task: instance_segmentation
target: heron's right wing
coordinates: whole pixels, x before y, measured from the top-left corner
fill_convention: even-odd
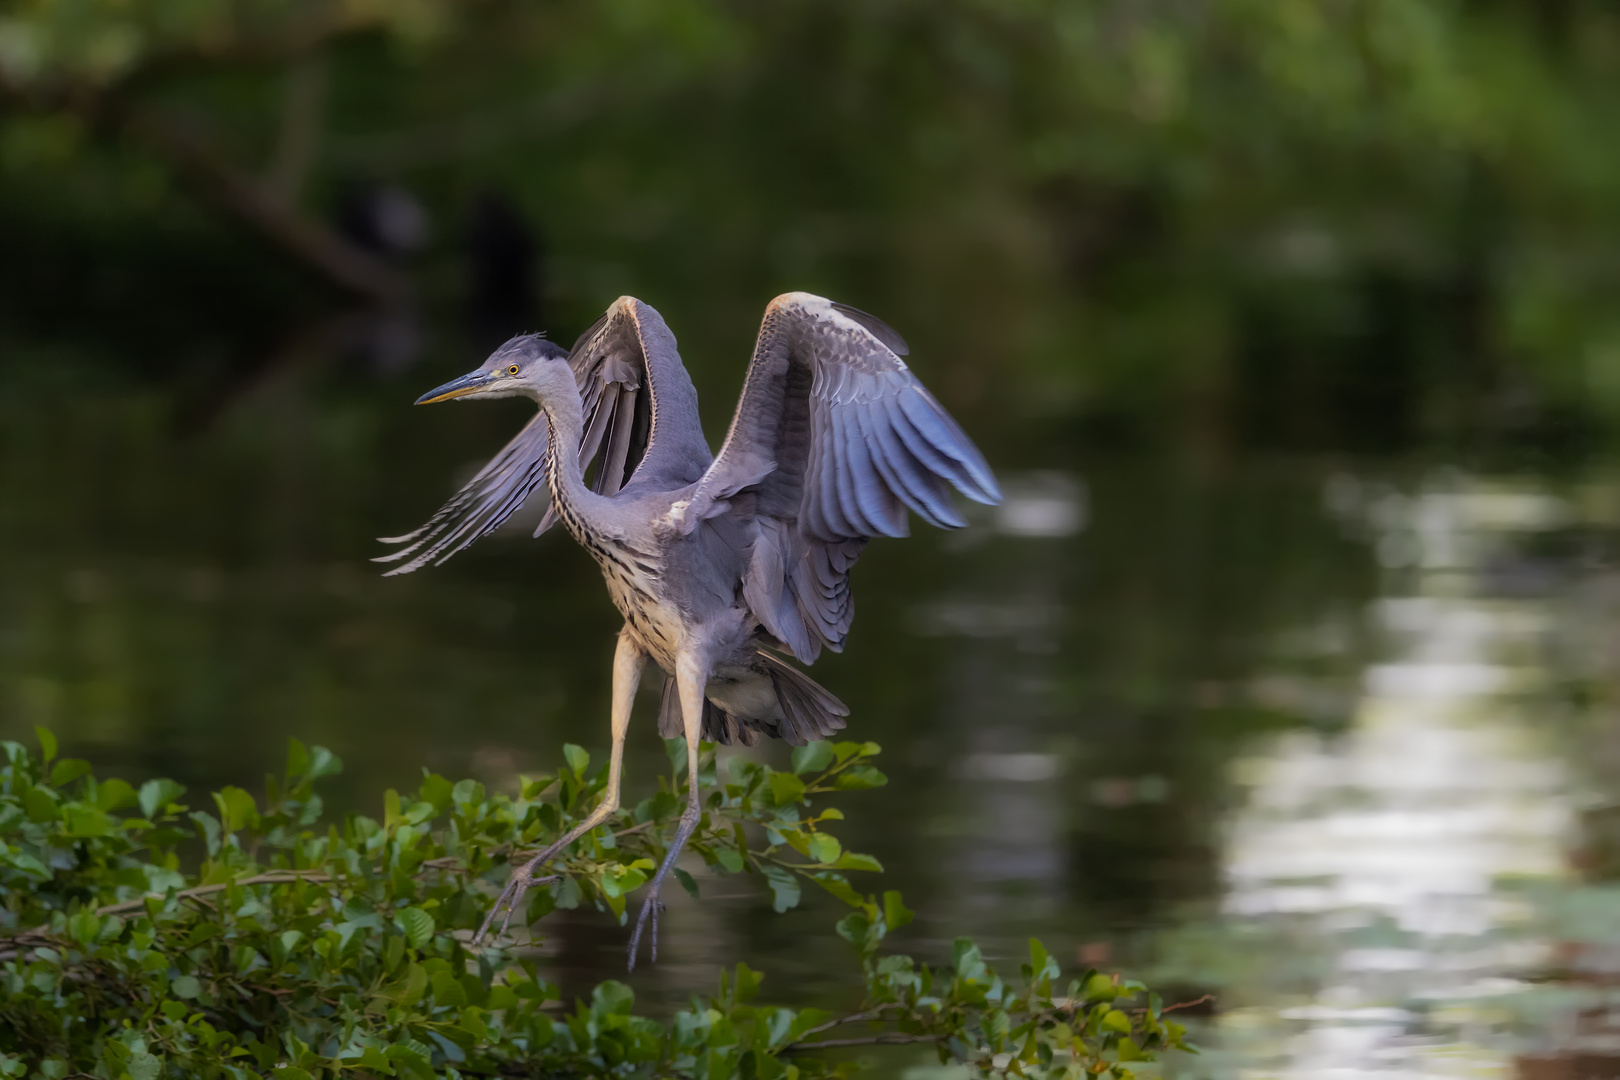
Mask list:
[[[584,421],[580,449],[581,470],[588,472],[596,460],[591,486],[599,494],[611,497],[638,475],[665,487],[680,487],[698,480],[713,458],[702,433],[695,390],[681,362],[673,334],[655,309],[629,296],[619,298],[598,321],[578,338],[569,357],[580,393]]]
[[[433,515],[425,525],[403,536],[379,539],[383,543],[401,545],[398,550],[371,560],[375,562],[406,561],[383,576],[409,573],[431,563],[440,564],[493,530],[523,506],[544,479],[544,457],[548,441],[548,424],[544,413],[539,413],[481,470]]]

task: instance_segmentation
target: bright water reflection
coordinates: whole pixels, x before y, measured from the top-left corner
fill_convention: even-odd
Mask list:
[[[1212,1032],[1219,1072],[1276,1077],[1614,1075],[1615,1058],[1574,1058],[1569,999],[1534,989],[1557,965],[1555,943],[1569,936],[1527,897],[1579,893],[1571,858],[1579,845],[1578,812],[1603,777],[1570,756],[1576,725],[1551,692],[1574,672],[1558,670],[1558,641],[1571,615],[1566,597],[1596,584],[1596,568],[1534,562],[1534,539],[1581,524],[1577,506],[1531,481],[1498,482],[1446,472],[1408,494],[1340,475],[1327,484],[1327,507],[1350,529],[1365,535],[1385,569],[1379,596],[1366,607],[1374,641],[1357,705],[1342,732],[1278,734],[1232,762],[1229,774],[1242,795],[1226,825],[1222,856],[1224,891],[1213,935],[1247,954],[1226,972],[1225,1006]],[[1163,958],[1172,969],[1178,960],[1172,932]]]
[[[1381,471],[1267,458],[1190,468],[1148,456],[1092,456],[1042,440],[989,447],[1010,497],[963,532],[874,545],[855,575],[860,611],[849,653],[819,663],[816,674],[853,706],[852,735],[882,742],[891,786],[845,799],[847,846],[877,854],[920,917],[900,944],[937,960],[957,934],[974,934],[998,960],[1022,955],[1027,934],[1040,934],[1058,956],[1153,975],[1176,997],[1218,996],[1195,1074],[1297,1076],[1504,1074],[1523,1053],[1551,1061],[1580,1025],[1524,988],[1620,924],[1620,903],[1575,882],[1572,860],[1609,814],[1594,798],[1620,758],[1596,721],[1611,693],[1616,619],[1608,543],[1616,517],[1590,489],[1530,476],[1501,481],[1440,470],[1394,484]],[[377,537],[411,526],[514,422],[516,411],[404,409],[416,382],[354,385],[329,374],[295,373],[257,389],[200,437],[171,438],[163,400],[139,398],[1,409],[0,736],[49,722],[77,752],[116,772],[174,774],[191,785],[255,784],[290,734],[332,746],[350,766],[331,801],[372,811],[381,788],[410,784],[420,766],[510,785],[519,771],[544,768],[565,738],[602,753],[614,617],[593,566],[561,538],[492,540],[436,572],[383,581],[366,561]],[[672,902],[659,967],[635,974],[637,993],[663,1003],[712,988],[719,965],[744,956],[789,1000],[837,1004],[851,991],[830,899],[778,917],[747,882],[704,879],[705,903]],[[624,931],[594,912],[554,915],[544,949],[567,990],[620,971]],[[628,754],[632,793],[665,767],[648,697]],[[1549,903],[1581,912],[1581,934],[1548,921]]]

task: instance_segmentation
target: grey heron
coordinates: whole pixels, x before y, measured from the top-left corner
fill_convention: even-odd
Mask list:
[[[736,411],[719,454],[713,455],[701,429],[696,391],[678,356],[674,336],[655,309],[629,296],[619,299],[568,351],[536,334],[512,338],[477,369],[423,395],[417,403],[522,395],[538,403],[538,415],[420,529],[386,541],[400,546],[377,561],[401,561],[393,575],[442,562],[506,521],[543,482],[551,500],[536,537],[557,521],[596,558],[624,621],[612,664],[610,772],[601,802],[582,822],[514,871],[477,937],[480,941],[503,911],[503,935],[538,869],[620,808],[622,753],[635,693],[649,658],[665,675],[659,730],[666,738],[685,737],[689,796],[673,840],[649,887],[628,946],[633,971],[643,930],[652,919],[651,956],[656,961],[658,892],[700,818],[699,740],[754,745],[763,734],[799,746],[843,729],[849,709],[790,662],[813,663],[823,647],[841,650],[852,620],[848,572],[871,537],[907,535],[907,509],[936,527],[965,525],[945,484],[984,504],[1000,501],[997,484],[979,451],[900,359],[909,349],[897,332],[869,314],[807,293],[787,293],[767,306]]]

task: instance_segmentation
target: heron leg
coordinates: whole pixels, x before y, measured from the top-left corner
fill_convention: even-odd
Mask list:
[[[688,800],[667,853],[649,887],[628,946],[628,971],[634,970],[643,931],[651,919],[650,958],[654,964],[657,959],[657,926],[660,890],[701,817],[701,803],[698,774],[699,751],[705,688],[708,676],[707,666],[691,656],[679,656],[677,660],[676,681],[682,707],[683,729],[687,750]]]
[[[499,932],[504,935],[527,890],[535,883],[535,873],[568,846],[606,821],[621,805],[622,754],[634,698],[647,659],[646,655],[630,636],[626,627],[618,637],[613,666],[611,717],[612,739],[607,787],[597,807],[581,822],[553,843],[536,854],[511,874],[503,891],[473,940],[475,946],[484,938],[497,916],[505,914]]]

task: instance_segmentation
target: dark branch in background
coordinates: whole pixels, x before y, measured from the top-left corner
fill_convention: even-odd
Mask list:
[[[94,128],[122,132],[156,156],[196,189],[198,194],[332,284],[365,299],[383,303],[396,302],[408,296],[409,286],[403,276],[313,218],[306,216],[244,170],[227,161],[206,142],[156,109],[134,102],[113,91],[61,89],[50,92],[31,92],[13,82],[0,70],[0,100],[13,109],[43,113],[72,113]]]
[[[390,268],[319,223],[300,214],[288,204],[274,197],[247,173],[228,164],[199,139],[154,110],[136,107],[124,110],[123,127],[198,184],[213,201],[287,252],[337,285],[366,298],[384,302],[397,301],[409,291],[403,278]]]

